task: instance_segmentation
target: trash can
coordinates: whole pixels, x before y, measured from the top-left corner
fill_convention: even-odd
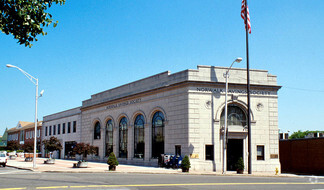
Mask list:
[[[179,155],[173,157],[172,168],[173,168],[175,169],[180,168],[182,160],[182,157]]]
[[[164,167],[164,154],[161,154],[159,158],[158,156],[158,166],[160,167]]]
[[[164,157],[164,166],[168,168],[170,167],[170,163],[171,157],[173,155],[169,155],[165,154]]]

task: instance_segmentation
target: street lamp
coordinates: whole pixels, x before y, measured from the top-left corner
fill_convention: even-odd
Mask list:
[[[38,98],[42,96],[44,92],[44,90],[43,89],[38,97],[38,79],[32,76],[28,73],[16,66],[9,64],[7,64],[6,67],[11,68],[15,68],[22,72],[32,83],[36,85],[36,89],[35,106],[35,120],[34,143],[33,163],[33,169],[37,168],[36,167],[36,155],[37,137],[37,102]]]
[[[226,172],[225,160],[226,156],[226,139],[227,123],[227,117],[228,113],[227,106],[227,102],[228,86],[228,80],[229,72],[235,62],[239,63],[243,60],[242,59],[240,56],[233,61],[231,65],[224,74],[224,76],[226,79],[225,97],[225,119],[224,123],[223,140],[223,162],[222,173],[225,174]]]

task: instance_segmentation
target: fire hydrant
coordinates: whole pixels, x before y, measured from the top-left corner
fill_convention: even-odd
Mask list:
[[[276,167],[275,171],[275,175],[278,175],[279,171],[278,167]]]

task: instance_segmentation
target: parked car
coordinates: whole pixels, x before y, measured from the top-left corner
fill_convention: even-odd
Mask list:
[[[0,164],[4,167],[5,167],[7,162],[7,158],[6,154],[2,153],[0,153]]]

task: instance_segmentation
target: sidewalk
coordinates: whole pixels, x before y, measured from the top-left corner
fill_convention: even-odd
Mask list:
[[[107,163],[93,162],[88,162],[88,168],[73,168],[73,164],[78,162],[74,160],[70,160],[56,159],[54,164],[44,164],[44,160],[47,158],[36,158],[36,167],[37,168],[33,169],[33,162],[25,162],[23,158],[18,157],[14,160],[8,160],[7,166],[11,167],[39,172],[53,172],[76,173],[92,173],[109,172]],[[181,174],[188,175],[188,173],[184,173],[179,169],[172,169],[153,167],[139,166],[119,164],[117,167],[115,172],[122,173],[134,173],[157,174]],[[324,178],[323,176],[303,176],[292,174],[283,174],[275,175],[275,172],[271,173],[259,173],[255,172],[251,175],[247,174],[236,174],[236,172],[227,172],[226,175],[229,176],[233,176],[237,175],[242,176],[259,176],[266,177],[264,176],[273,177],[313,177]],[[223,175],[217,172],[201,171],[196,171],[190,170],[189,174],[198,175]]]
[[[78,173],[91,173],[109,172],[107,163],[93,162],[88,162],[88,168],[73,168],[73,164],[78,162],[74,160],[55,159],[55,164],[44,164],[44,160],[47,158],[36,158],[36,167],[37,168],[33,169],[33,162],[25,162],[23,158],[18,157],[14,160],[8,160],[7,165],[9,167],[13,167],[15,168],[29,170],[41,172],[55,172]],[[154,167],[136,166],[119,164],[116,169],[117,172],[132,173],[157,173],[161,174],[172,173],[182,173],[180,169],[169,169]]]

